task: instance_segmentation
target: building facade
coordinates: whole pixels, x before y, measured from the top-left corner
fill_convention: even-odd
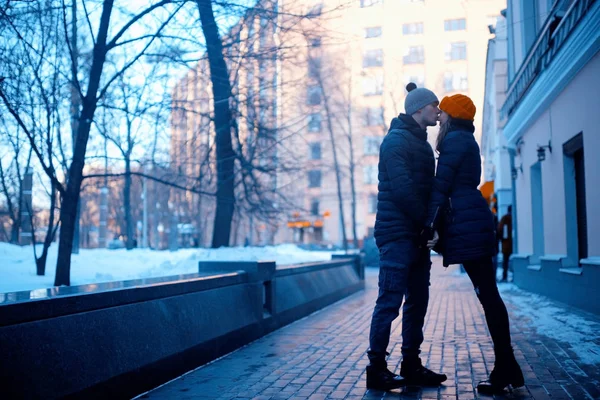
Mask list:
[[[519,286],[595,312],[600,312],[600,297],[596,288],[600,280],[600,215],[594,206],[595,200],[600,194],[600,159],[596,153],[600,139],[593,116],[600,104],[600,2],[593,0],[538,1],[522,0],[509,0],[506,11],[508,83],[505,102],[501,106],[498,129],[503,137],[496,140],[505,143],[510,156],[509,164],[492,158],[496,171],[501,170],[512,178],[513,200],[513,252],[511,263],[514,270],[514,282]],[[488,68],[487,82],[495,79]],[[489,129],[490,137],[495,130]]]
[[[285,142],[275,160],[281,164],[288,158],[294,158],[296,169],[277,167],[274,186],[290,202],[274,224],[250,222],[247,213],[240,217],[240,229],[251,244],[291,242],[320,245],[343,245],[344,236],[347,243],[361,245],[363,239],[372,235],[377,204],[378,162],[379,147],[391,119],[403,111],[406,84],[411,81],[434,91],[440,97],[462,92],[472,98],[478,110],[475,122],[477,139],[481,134],[487,42],[490,37],[488,25],[493,24],[506,6],[506,0],[358,0],[350,2],[343,0],[291,0],[277,2],[283,15],[311,15],[292,29],[277,31],[276,40],[287,45],[277,48],[277,64],[261,70],[268,76],[277,71],[277,95],[270,98],[277,110],[275,124],[279,143]],[[190,144],[194,139],[190,126],[174,124],[173,135],[175,142]],[[247,69],[239,73],[239,94],[245,94],[255,86],[246,84]],[[232,30],[247,38],[249,24],[243,20]],[[194,90],[182,90],[183,82],[176,93],[187,93],[186,101],[199,102],[193,95]],[[259,228],[272,229],[272,233],[258,241]],[[437,132],[436,128],[429,130],[430,143],[434,143]],[[191,71],[188,82],[203,74]],[[260,34],[261,25],[259,20],[254,31]],[[208,106],[209,92],[205,91],[204,101]],[[209,87],[203,82],[201,91]],[[260,76],[259,68],[253,76]]]

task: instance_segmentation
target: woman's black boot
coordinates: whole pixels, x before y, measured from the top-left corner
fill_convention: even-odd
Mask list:
[[[478,392],[484,394],[495,394],[502,393],[506,387],[518,388],[524,385],[524,377],[520,367],[511,351],[508,356],[501,357],[497,359],[493,370],[490,375],[489,380],[480,382],[477,386]]]

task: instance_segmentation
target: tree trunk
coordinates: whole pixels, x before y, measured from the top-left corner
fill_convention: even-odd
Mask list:
[[[36,269],[37,275],[41,276],[45,275],[45,271],[48,252],[48,250],[52,243],[56,231],[54,228],[54,213],[56,205],[56,191],[54,183],[51,183],[51,190],[50,209],[49,220],[45,239],[43,244],[43,248],[41,256],[36,260]]]
[[[349,91],[348,108],[348,130],[349,156],[350,157],[349,164],[350,181],[351,193],[351,207],[352,225],[353,241],[354,249],[358,249],[358,241],[356,227],[357,229],[356,202],[355,170],[354,152],[353,147],[352,124],[352,103],[351,90]]]
[[[4,193],[8,210],[9,217],[12,221],[11,228],[11,232],[10,243],[14,244],[18,244],[19,240],[20,222],[21,222],[20,213],[19,209],[14,207],[11,198],[8,185],[6,180],[6,176],[1,164],[0,165],[0,182],[2,185],[2,192]],[[20,204],[22,193],[22,183],[19,178],[19,195],[18,204]],[[16,158],[17,154],[15,156],[15,163],[18,172],[19,165]]]
[[[55,286],[70,285],[71,254],[76,221],[77,205],[79,201],[85,156],[91,124],[97,105],[97,93],[107,50],[106,46],[107,34],[114,0],[104,0],[97,41],[94,47],[88,90],[82,104],[82,108],[73,155],[73,159],[67,174],[67,186],[61,204],[61,230],[58,253],[55,282]]]
[[[332,123],[332,117],[326,92],[323,87],[323,83],[319,77],[320,85],[324,94],[323,99],[326,115],[327,124],[331,143],[334,161],[334,166],[336,177],[337,192],[342,234],[343,246],[344,250],[347,251],[348,247],[343,206],[343,199],[341,185],[341,173],[338,159],[334,133]]]
[[[130,156],[126,154],[125,161],[125,172],[123,192],[124,204],[124,208],[126,228],[126,249],[129,250],[133,249],[133,242],[134,230],[131,206],[131,165]]]
[[[20,218],[16,217],[17,218],[13,218],[13,214],[11,213],[12,224],[11,231],[11,236],[10,243],[14,244],[18,244],[19,240],[20,222]]]
[[[72,140],[73,148],[74,150],[79,124],[79,114],[81,106],[81,98],[78,89],[76,85],[78,73],[78,59],[79,55],[78,50],[78,46],[77,1],[73,0],[71,7],[72,20],[71,39],[71,75],[72,79],[70,91],[70,117]],[[78,254],[80,245],[80,205],[78,201],[72,252],[74,254]]]
[[[234,208],[234,166],[235,156],[232,145],[231,131],[233,124],[230,106],[231,88],[227,66],[223,54],[222,43],[215,20],[211,0],[197,0],[202,28],[207,46],[207,52],[209,63],[213,94],[214,116],[214,121],[216,136],[217,185],[216,200],[216,209],[213,234],[212,247],[216,248],[229,245]]]

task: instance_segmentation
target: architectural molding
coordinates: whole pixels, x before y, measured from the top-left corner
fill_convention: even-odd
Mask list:
[[[537,78],[532,87],[525,95],[506,123],[503,133],[511,146],[515,145],[518,139],[522,137],[525,132],[540,116],[576,76],[579,71],[600,51],[600,2],[597,2],[575,28],[554,59],[545,71]]]

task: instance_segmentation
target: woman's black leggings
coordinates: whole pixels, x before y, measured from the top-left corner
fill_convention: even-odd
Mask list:
[[[496,282],[496,272],[493,265],[492,256],[471,261],[464,262],[463,265],[474,286],[474,289],[483,307],[488,328],[490,332],[494,346],[496,360],[507,353],[512,354],[508,314],[504,303],[499,293]]]

